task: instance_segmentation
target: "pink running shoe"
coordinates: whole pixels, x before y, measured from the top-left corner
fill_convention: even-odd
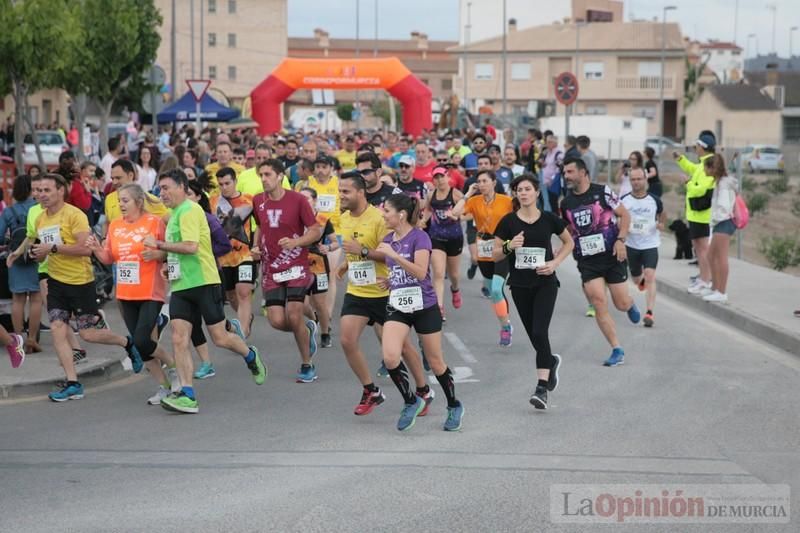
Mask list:
[[[24,341],[21,335],[10,333],[11,341],[6,347],[11,362],[12,368],[19,368],[25,360]]]
[[[452,300],[452,304],[455,309],[460,309],[460,308],[462,304],[462,298],[460,288],[459,290],[451,291]]]

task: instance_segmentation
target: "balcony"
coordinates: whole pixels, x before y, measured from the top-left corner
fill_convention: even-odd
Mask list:
[[[661,80],[660,76],[617,76],[616,81],[616,89],[639,90],[657,90],[661,88]],[[664,89],[669,90],[673,89],[673,77],[664,77]]]

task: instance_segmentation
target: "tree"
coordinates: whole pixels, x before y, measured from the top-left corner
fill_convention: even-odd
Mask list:
[[[390,100],[393,97],[388,94],[386,99],[380,99],[373,101],[370,107],[372,114],[376,117],[382,120],[385,127],[389,127],[393,123],[397,124],[402,122],[402,105],[398,103],[393,106],[390,105]],[[394,109],[395,115],[394,122],[392,122],[391,111],[392,106]]]
[[[336,111],[337,115],[342,121],[347,122],[351,121],[354,108],[353,104],[347,103],[343,103],[336,106]]]
[[[67,0],[0,0],[0,48],[3,52],[3,59],[0,64],[6,83],[10,84],[15,103],[15,160],[18,170],[23,168],[25,125],[31,132],[40,165],[43,161],[34,126],[28,112],[28,95],[39,90],[58,86],[72,62],[72,56],[78,44],[74,11]]]

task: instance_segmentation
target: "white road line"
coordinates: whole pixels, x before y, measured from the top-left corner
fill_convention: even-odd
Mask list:
[[[449,342],[458,353],[463,360],[468,363],[477,363],[478,361],[472,354],[465,344],[461,340],[455,333],[451,332],[445,332],[444,335]]]

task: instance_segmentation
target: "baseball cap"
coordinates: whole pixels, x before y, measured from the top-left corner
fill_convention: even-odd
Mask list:
[[[248,149],[246,153],[246,159],[248,159],[255,158],[255,150],[253,149]]]
[[[448,171],[446,167],[441,165],[436,165],[432,171],[431,176],[435,177],[439,175],[447,175]]]
[[[319,164],[332,165],[332,163],[331,158],[325,155],[320,155],[315,159],[314,164]]]
[[[716,144],[714,136],[708,133],[702,133],[699,137],[695,142],[695,144],[699,145],[705,149],[713,149]]]
[[[409,155],[404,155],[400,157],[398,161],[398,165],[403,164],[411,166],[415,166],[415,159]]]

